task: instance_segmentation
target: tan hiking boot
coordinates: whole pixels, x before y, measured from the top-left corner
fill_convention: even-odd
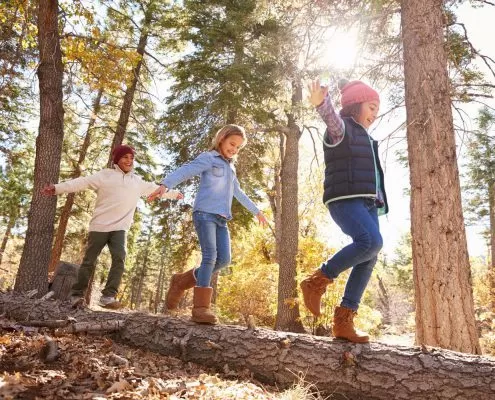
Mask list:
[[[217,318],[210,308],[212,294],[214,289],[210,287],[199,287],[195,286],[194,289],[193,303],[192,316],[191,320],[198,323],[213,324],[217,324]]]
[[[173,310],[177,308],[182,297],[183,297],[185,290],[195,287],[196,281],[194,274],[194,268],[190,270],[183,273],[174,274],[172,275],[168,291],[166,297],[166,301],[165,305],[168,310]]]
[[[326,287],[334,281],[326,277],[320,269],[319,269],[310,276],[302,281],[300,285],[302,292],[305,305],[313,315],[317,316],[317,317],[321,315],[320,307],[321,305],[321,299],[326,290]]]
[[[349,308],[341,307],[336,307],[334,315],[333,324],[333,334],[335,338],[345,339],[352,342],[357,343],[369,343],[369,336],[365,333],[355,330],[353,322],[354,317],[357,313]]]

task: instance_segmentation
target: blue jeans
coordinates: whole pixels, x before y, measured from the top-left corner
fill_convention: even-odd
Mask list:
[[[328,203],[328,208],[333,219],[343,232],[351,237],[353,242],[342,249],[321,265],[322,272],[331,279],[335,279],[343,271],[352,267],[346,286],[341,306],[354,310],[358,309],[362,296],[371,276],[379,252],[383,245],[382,237],[379,231],[379,224],[375,200],[370,198],[356,198],[336,201]]]
[[[204,287],[209,287],[213,273],[229,265],[231,261],[230,236],[227,224],[227,220],[223,217],[219,215],[200,211],[193,212],[193,222],[198,236],[199,242],[201,248],[202,258],[200,266],[195,272],[197,280],[197,286]]]

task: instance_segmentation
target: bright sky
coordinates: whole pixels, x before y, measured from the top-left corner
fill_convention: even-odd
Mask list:
[[[380,152],[382,164],[385,170],[385,179],[390,208],[390,213],[385,217],[380,217],[381,230],[384,240],[384,252],[391,256],[403,235],[410,230],[410,204],[409,197],[404,194],[409,187],[409,175],[407,170],[396,161],[395,152],[400,148],[406,148],[405,140],[386,153],[386,142],[381,143]],[[495,18],[495,7],[485,7],[481,9],[472,9],[468,4],[459,8],[458,20],[466,25],[472,43],[483,53],[495,59],[495,47],[492,39],[495,34],[495,28],[493,22]],[[357,52],[356,48],[351,45],[356,43],[355,32],[351,32],[348,36],[343,34],[337,35],[334,43],[329,46],[329,58],[328,63],[343,69],[353,65]],[[470,256],[481,256],[486,255],[486,246],[480,235],[481,227],[466,227],[468,246]],[[349,240],[331,220],[328,214],[328,221],[323,222],[321,230],[332,246],[347,243]],[[382,123],[376,130],[371,132],[374,138],[378,140],[383,139],[404,120],[405,115],[387,123]],[[465,107],[469,116],[474,119],[480,106]],[[307,138],[306,143],[311,149],[314,144]],[[335,65],[336,56],[332,58],[332,54],[338,54],[338,65]],[[405,132],[398,132],[399,136],[405,137]],[[462,161],[463,153],[458,154]],[[490,103],[495,107],[495,100]],[[475,127],[474,121],[471,127]],[[387,109],[385,104],[382,108]]]

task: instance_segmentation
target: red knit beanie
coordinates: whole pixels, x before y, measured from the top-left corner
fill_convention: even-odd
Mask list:
[[[357,80],[353,81],[341,80],[338,85],[341,93],[341,103],[342,107],[344,107],[353,104],[372,101],[374,100],[379,102],[380,101],[378,93],[372,88],[361,81]]]
[[[114,164],[118,164],[119,161],[124,155],[129,154],[135,155],[135,151],[131,146],[125,145],[118,145],[120,146],[116,146],[112,152],[112,159]]]

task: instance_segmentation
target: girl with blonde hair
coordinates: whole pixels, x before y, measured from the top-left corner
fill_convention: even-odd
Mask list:
[[[176,309],[186,289],[194,288],[193,299],[192,320],[199,323],[215,324],[218,320],[210,308],[212,293],[210,283],[213,273],[229,265],[231,261],[231,253],[230,236],[227,223],[232,218],[231,209],[233,196],[258,219],[259,223],[265,226],[267,222],[263,214],[241,189],[236,174],[234,162],[240,149],[244,147],[247,141],[246,133],[243,128],[237,125],[230,124],[223,127],[216,133],[209,151],[201,153],[198,157],[189,163],[182,166],[164,178],[159,188],[148,198],[151,200],[194,176],[200,175],[200,182],[193,208],[193,220],[201,248],[202,258],[200,266],[183,273],[177,273],[172,276],[166,298],[166,307],[170,310]]]

